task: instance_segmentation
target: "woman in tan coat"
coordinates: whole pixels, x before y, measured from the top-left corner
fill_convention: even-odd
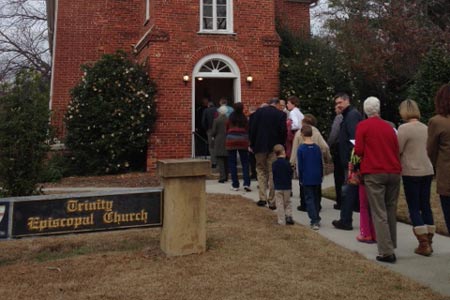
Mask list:
[[[429,236],[433,235],[435,231],[435,227],[430,202],[430,190],[434,172],[432,164],[427,155],[426,147],[427,135],[427,126],[420,122],[421,113],[416,102],[408,99],[402,102],[399,107],[399,111],[401,118],[406,122],[398,128],[398,137],[401,163],[402,165],[402,178],[405,196],[408,206],[410,219],[413,226],[413,231],[419,242],[419,247],[415,248],[415,253],[420,255],[429,256],[432,251],[430,245]]]
[[[431,161],[436,170],[437,192],[440,196],[441,204],[447,228],[450,233],[450,230],[450,155],[450,84],[445,84],[440,88],[435,97],[435,105],[436,115],[429,120],[428,129],[427,151]]]

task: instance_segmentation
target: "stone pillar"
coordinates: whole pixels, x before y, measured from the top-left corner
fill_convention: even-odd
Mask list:
[[[162,180],[164,188],[164,202],[163,225],[160,243],[162,249],[167,255],[174,256],[185,255],[204,252],[206,249],[206,202],[205,181],[206,177],[210,172],[210,162],[206,160],[185,159],[158,160],[158,173]]]

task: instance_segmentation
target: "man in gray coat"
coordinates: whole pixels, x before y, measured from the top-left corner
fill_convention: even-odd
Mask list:
[[[334,206],[334,208],[339,210],[341,208],[342,198],[342,186],[345,180],[345,176],[344,169],[340,161],[339,148],[339,134],[340,128],[343,118],[341,110],[335,105],[335,111],[336,115],[333,121],[330,134],[327,142],[330,148],[330,151],[332,155],[334,168],[334,178],[336,199],[336,203]]]

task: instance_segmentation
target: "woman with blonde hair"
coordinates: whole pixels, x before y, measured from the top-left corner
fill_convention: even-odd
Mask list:
[[[421,255],[428,256],[432,253],[431,244],[431,239],[435,231],[435,227],[430,202],[430,191],[432,179],[434,172],[431,162],[427,155],[426,147],[427,135],[427,126],[420,122],[421,113],[416,102],[408,99],[402,102],[399,107],[399,113],[402,119],[405,123],[398,128],[398,135],[400,158],[402,169],[402,178],[405,196],[408,206],[410,219],[413,226],[413,231],[420,245],[415,249],[415,253]]]

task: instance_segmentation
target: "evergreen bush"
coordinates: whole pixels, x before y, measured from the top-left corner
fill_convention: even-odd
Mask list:
[[[119,51],[113,54],[105,55],[93,65],[82,65],[83,75],[81,81],[71,92],[72,98],[65,116],[67,131],[65,143],[71,153],[71,163],[76,174],[102,174],[123,172],[129,170],[145,168],[147,143],[148,138],[156,118],[154,96],[156,92],[155,86],[149,78],[143,66],[132,62],[124,52]]]
[[[303,114],[308,113],[312,114],[318,119],[318,128],[324,136],[328,135],[334,115],[334,104],[333,97],[338,92],[350,92],[351,81],[344,66],[339,60],[339,56],[336,50],[324,40],[320,38],[304,38],[291,35],[288,31],[280,29],[279,33],[282,39],[282,43],[280,49],[280,82],[281,98],[286,99],[292,95],[296,95],[300,100],[300,109]]]
[[[36,187],[42,168],[42,163],[48,149],[47,141],[49,132],[48,83],[44,81],[38,73],[31,71],[22,71],[17,74],[14,83],[1,86],[0,97],[0,178],[3,196],[27,196],[36,192]]]
[[[64,177],[72,175],[69,168],[70,165],[66,155],[58,153],[54,154],[50,153],[51,157],[45,161],[41,174],[40,179],[39,177],[40,182],[55,182],[60,180]]]
[[[427,123],[429,118],[433,116],[435,111],[434,106],[434,97],[438,89],[444,84],[450,82],[450,52],[442,48],[436,47],[431,49],[422,62],[417,73],[413,84],[409,90],[408,96],[417,102],[421,111],[423,121]]]

